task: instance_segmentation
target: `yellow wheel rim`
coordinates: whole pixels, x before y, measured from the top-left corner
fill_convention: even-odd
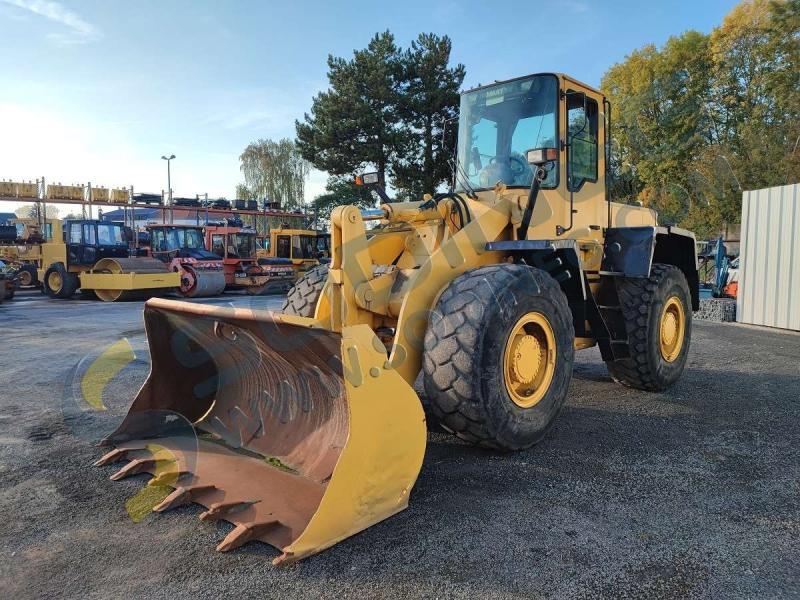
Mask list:
[[[31,285],[32,280],[32,276],[30,272],[26,271],[20,271],[18,276],[19,278],[19,282],[21,286],[27,286]]]
[[[56,292],[60,291],[63,284],[61,275],[56,271],[52,271],[48,277],[48,285],[52,291]]]
[[[671,296],[666,302],[662,311],[659,323],[659,345],[661,354],[664,360],[668,362],[674,362],[680,354],[684,343],[685,325],[685,311],[682,303],[677,296]]]
[[[556,344],[554,332],[548,320],[542,313],[530,312],[520,318],[512,329],[505,346],[503,370],[506,389],[514,403],[523,408],[529,408],[535,405],[542,399],[549,388],[555,371],[556,355]]]

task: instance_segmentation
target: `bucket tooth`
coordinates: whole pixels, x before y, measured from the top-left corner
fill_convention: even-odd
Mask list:
[[[116,462],[123,460],[128,453],[128,449],[116,448],[105,454],[99,459],[93,463],[93,466],[98,467],[107,465]]]
[[[180,506],[192,503],[198,496],[204,493],[216,490],[216,487],[212,485],[200,485],[198,486],[193,486],[179,487],[171,493],[160,503],[152,509],[155,512],[162,512]]]
[[[256,502],[237,501],[235,502],[220,502],[209,505],[207,510],[200,515],[200,519],[204,521],[215,521],[219,519],[224,519],[228,515],[234,512],[238,512],[247,508]]]
[[[121,469],[110,476],[110,480],[119,480],[132,475],[147,472],[154,472],[159,471],[169,473],[176,473],[174,466],[177,462],[173,459],[142,458],[132,460]]]
[[[148,482],[147,486],[158,486],[162,485],[167,486],[173,486],[180,480],[192,474],[188,471],[163,471],[154,475],[152,479]]]
[[[238,524],[224,539],[224,540],[217,545],[216,550],[222,552],[233,550],[254,539],[259,538],[281,523],[277,520],[266,521],[249,524]]]
[[[152,459],[135,459],[110,476],[110,479],[115,481],[120,480],[126,477],[148,471],[150,469],[154,469],[157,461],[151,458]]]

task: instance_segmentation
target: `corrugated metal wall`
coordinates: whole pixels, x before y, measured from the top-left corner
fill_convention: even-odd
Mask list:
[[[742,218],[742,230],[737,311],[737,322],[791,329],[800,331],[800,183],[743,193]]]

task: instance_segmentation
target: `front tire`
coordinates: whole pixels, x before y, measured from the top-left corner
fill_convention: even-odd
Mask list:
[[[675,266],[663,264],[653,264],[649,278],[620,279],[617,283],[617,292],[627,332],[630,357],[606,362],[610,373],[616,381],[630,387],[648,391],[663,391],[679,379],[685,367],[690,343],[692,315],[690,290],[683,272]]]
[[[321,264],[303,274],[288,292],[282,308],[282,313],[313,318],[315,313],[316,307],[327,279],[329,264]]]
[[[73,296],[79,285],[79,278],[73,273],[68,272],[62,263],[57,263],[52,265],[46,270],[43,283],[43,287],[46,294],[50,297],[56,299],[67,299]]]
[[[442,294],[431,316],[424,340],[423,381],[430,412],[446,428],[465,440],[485,447],[506,451],[522,450],[539,442],[550,428],[565,402],[574,362],[574,327],[566,297],[555,280],[544,271],[523,265],[502,264],[479,268],[463,274],[452,281]]]

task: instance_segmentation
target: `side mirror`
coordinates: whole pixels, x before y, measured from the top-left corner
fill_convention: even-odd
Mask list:
[[[547,163],[558,159],[558,150],[555,148],[540,148],[538,149],[531,149],[526,152],[526,158],[528,163],[534,166],[541,166]]]
[[[364,173],[355,177],[355,186],[368,186],[376,191],[382,202],[390,204],[391,200],[386,193],[386,192],[383,186],[380,182],[380,177],[378,172],[371,172],[367,173]]]
[[[375,185],[379,183],[379,176],[378,172],[371,172],[360,175],[355,177],[355,185],[360,186]]]

